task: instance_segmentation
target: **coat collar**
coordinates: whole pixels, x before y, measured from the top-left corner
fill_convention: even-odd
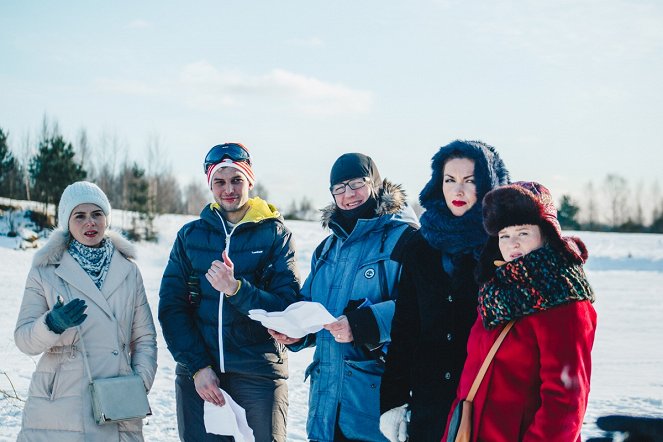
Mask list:
[[[269,219],[282,220],[281,214],[275,206],[258,197],[248,199],[249,208],[242,219],[236,225],[247,223],[258,223]],[[221,213],[219,204],[214,202],[205,206],[200,215],[200,218],[218,228],[221,222],[217,213]]]
[[[32,266],[37,267],[42,267],[59,264],[68,246],[71,236],[68,232],[62,229],[57,229],[51,233],[48,241],[40,250],[35,253]],[[132,243],[119,234],[118,232],[107,230],[104,237],[111,241],[119,253],[128,259],[135,259],[136,255],[135,248]]]
[[[68,284],[82,292],[92,301],[96,304],[111,318],[114,316],[108,300],[115,290],[119,287],[129,274],[132,266],[130,262],[119,254],[117,250],[113,253],[108,274],[100,290],[98,289],[92,280],[82,267],[75,261],[68,251],[63,252],[59,265],[54,272]]]
[[[55,273],[68,284],[82,292],[92,301],[100,307],[109,317],[113,318],[113,312],[107,300],[112,294],[126,279],[132,269],[132,265],[128,259],[135,258],[135,247],[117,232],[107,231],[105,237],[112,242],[115,247],[108,273],[100,291],[86,272],[68,253],[67,248],[71,235],[60,228],[52,233],[48,241],[35,255],[33,259],[33,266],[37,267],[56,266]]]

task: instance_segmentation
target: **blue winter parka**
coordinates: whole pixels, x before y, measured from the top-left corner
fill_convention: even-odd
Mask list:
[[[406,205],[404,191],[385,180],[382,191],[378,197],[377,216],[371,219],[360,219],[349,235],[334,221],[334,212],[339,209],[333,204],[323,210],[322,226],[331,228],[332,234],[320,244],[312,259],[311,271],[302,288],[303,299],[322,303],[335,318],[346,314],[354,336],[353,343],[337,343],[326,329],[310,335],[301,342],[288,348],[294,351],[310,346],[316,345],[313,361],[307,369],[305,377],[310,379],[309,408],[307,427],[308,438],[319,442],[333,441],[337,414],[339,427],[347,438],[370,441],[386,441],[379,429],[379,396],[383,362],[376,358],[382,349],[368,350],[390,341],[390,329],[394,310],[395,288],[401,267],[394,249],[402,238],[414,230],[410,225],[419,225],[411,208]]]
[[[257,197],[249,200],[250,207],[242,220],[231,230],[225,227],[216,203],[205,206],[199,219],[182,226],[175,240],[160,288],[159,319],[169,349],[178,365],[178,373],[195,374],[199,369],[210,366],[219,374],[224,372],[250,374],[275,378],[288,378],[286,347],[275,342],[260,323],[252,320],[247,316],[250,309],[264,309],[268,311],[279,311],[298,300],[299,281],[291,232],[285,227],[277,209]],[[242,282],[237,294],[228,298],[213,288],[204,276],[213,261],[219,259],[228,242],[229,258],[234,262],[235,277]],[[223,331],[219,335],[220,311]],[[200,288],[198,294],[195,288],[196,282]]]

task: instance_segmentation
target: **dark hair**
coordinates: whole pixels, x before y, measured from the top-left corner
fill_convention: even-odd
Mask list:
[[[466,159],[470,160],[475,163],[476,163],[475,158],[466,153],[464,153],[459,150],[454,150],[445,158],[443,163],[442,165],[443,169],[447,162],[448,162],[453,159]]]
[[[444,200],[442,188],[444,166],[449,159],[456,158],[466,158],[474,161],[474,174],[476,186],[477,198],[479,203],[487,192],[496,187],[510,182],[509,173],[494,147],[478,141],[470,141],[456,140],[446,145],[441,147],[431,160],[431,166],[432,172],[431,177],[420,193],[419,200],[422,207],[429,209],[437,201]]]

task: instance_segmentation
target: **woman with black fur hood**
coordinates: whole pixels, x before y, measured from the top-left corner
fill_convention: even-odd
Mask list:
[[[402,273],[398,287],[399,295],[392,325],[392,337],[381,387],[381,431],[392,441],[426,441],[439,441],[443,434],[447,415],[454,398],[466,355],[466,346],[469,333],[477,313],[477,285],[474,274],[480,252],[488,237],[483,227],[481,200],[492,188],[509,183],[509,173],[494,148],[482,142],[458,140],[440,148],[432,160],[432,177],[420,194],[420,203],[427,210],[421,217],[421,228],[408,243],[404,254]],[[406,415],[408,410],[411,415],[408,429]]]
[[[414,212],[407,206],[404,192],[399,186],[381,178],[376,165],[370,157],[359,153],[347,153],[338,158],[330,171],[330,189],[334,202],[323,210],[322,224],[332,232],[318,247],[312,256],[311,271],[302,288],[301,294],[305,300],[322,303],[337,320],[324,326],[319,332],[297,339],[269,330],[274,339],[295,351],[312,346],[316,347],[312,362],[306,371],[306,378],[310,376],[309,405],[307,432],[309,440],[321,442],[342,441],[386,441],[379,431],[379,387],[384,365],[382,361],[385,345],[389,342],[398,278],[401,268],[399,251],[407,236],[414,231],[412,224],[419,226]]]

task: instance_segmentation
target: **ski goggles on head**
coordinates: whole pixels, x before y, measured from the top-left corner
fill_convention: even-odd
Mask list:
[[[205,157],[204,164],[204,172],[207,173],[210,167],[219,163],[226,158],[228,158],[235,162],[246,162],[251,167],[251,159],[248,150],[242,145],[238,143],[224,143],[212,147]]]

